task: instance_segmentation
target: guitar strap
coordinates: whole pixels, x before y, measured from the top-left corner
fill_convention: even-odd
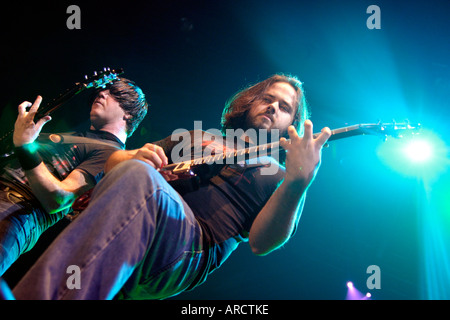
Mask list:
[[[39,141],[50,141],[56,144],[90,144],[105,145],[117,148],[118,149],[122,149],[111,141],[105,140],[101,140],[84,137],[74,136],[69,133],[61,134],[53,134],[41,133],[39,137]]]

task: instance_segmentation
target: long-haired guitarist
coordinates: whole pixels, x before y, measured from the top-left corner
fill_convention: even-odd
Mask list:
[[[181,147],[176,150],[195,150],[194,146],[203,145],[202,153],[212,145],[215,153],[219,152],[216,140],[209,135],[207,141],[195,141],[205,137],[205,132],[190,131],[183,141],[173,141],[171,137],[135,150],[115,152],[109,159],[106,167],[107,173],[95,189],[88,207],[59,237],[16,287],[14,293],[18,299],[162,299],[194,288],[203,282],[209,274],[223,263],[241,242],[248,242],[254,254],[265,255],[280,247],[294,234],[301,215],[306,193],[318,170],[321,157],[321,150],[331,133],[327,127],[314,139],[311,121],[306,119],[308,112],[300,81],[290,76],[276,75],[236,94],[227,105],[223,117],[223,129],[256,129],[257,133],[278,128],[282,147],[286,150],[285,167],[269,157],[279,168],[274,174],[262,174],[261,170],[268,164],[244,162],[225,164],[213,175],[199,183],[198,187],[182,196],[167,182],[160,168],[174,161],[172,150],[180,144],[188,144],[187,148]],[[80,284],[76,290],[67,285],[67,266],[79,266]],[[296,129],[303,123],[304,135],[299,134]],[[247,143],[245,134],[241,139]]]
[[[73,201],[87,190],[91,189],[101,178],[105,161],[113,152],[124,148],[126,140],[135,130],[147,113],[148,105],[142,90],[131,80],[123,78],[115,80],[103,87],[98,88],[92,95],[92,104],[90,112],[90,130],[65,137],[75,139],[73,142],[64,142],[64,135],[40,135],[42,127],[51,119],[49,115],[39,119],[34,119],[43,99],[39,95],[34,102],[23,102],[18,107],[18,116],[15,124],[13,138],[15,149],[11,160],[1,168],[0,183],[0,275],[2,275],[21,254],[31,249],[44,231],[70,212]]]

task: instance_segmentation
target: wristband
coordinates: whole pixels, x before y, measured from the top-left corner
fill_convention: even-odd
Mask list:
[[[37,150],[36,146],[32,143],[21,146],[15,148],[15,153],[21,165],[24,170],[29,170],[33,169],[39,165],[41,162],[42,164],[42,159],[37,151]]]

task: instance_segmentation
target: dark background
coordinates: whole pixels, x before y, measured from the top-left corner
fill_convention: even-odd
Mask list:
[[[447,251],[450,230],[448,196],[449,183],[447,147],[450,90],[449,61],[450,51],[448,21],[450,5],[448,1],[271,1],[212,1],[130,1],[119,2],[65,1],[29,4],[9,4],[2,9],[1,30],[1,130],[12,128],[18,104],[25,100],[33,101],[39,93],[46,103],[83,78],[104,67],[123,67],[126,77],[135,81],[144,90],[151,105],[148,116],[128,142],[129,149],[167,136],[177,128],[192,129],[194,120],[203,120],[203,129],[219,128],[221,111],[226,100],[239,89],[280,72],[295,74],[303,81],[316,132],[325,126],[335,128],[358,123],[417,121],[440,142],[439,164],[429,164],[438,172],[425,178],[391,167],[392,162],[402,165],[399,153],[391,152],[399,143],[372,136],[361,136],[333,142],[324,150],[321,169],[309,192],[306,206],[296,236],[281,249],[266,257],[255,257],[244,243],[224,266],[212,274],[206,283],[192,292],[181,294],[175,299],[345,299],[347,292],[346,282],[351,280],[362,294],[370,292],[373,299],[450,299],[450,262]],[[88,128],[87,93],[82,93],[56,112],[44,131],[63,131]],[[81,30],[69,30],[66,26],[67,6],[77,4],[81,10]],[[366,27],[367,6],[377,4],[381,10],[381,30],[371,30]],[[368,290],[366,268],[377,264],[381,271],[381,289]]]

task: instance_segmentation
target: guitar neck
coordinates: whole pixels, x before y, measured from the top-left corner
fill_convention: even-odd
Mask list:
[[[57,98],[49,102],[45,107],[39,108],[34,118],[35,122],[46,116],[50,114],[59,108],[73,97],[83,91],[86,87],[85,85],[76,83],[76,86],[68,90]],[[1,152],[1,156],[8,155],[10,150],[12,150],[12,137],[15,129],[11,129],[1,136],[0,140],[3,144]]]
[[[356,124],[358,125],[354,125],[331,130],[331,135],[327,141],[331,141],[358,135],[363,135],[367,133],[367,129],[363,129],[363,128],[367,128],[367,126],[376,126],[374,125],[366,125]],[[321,133],[315,133],[313,136],[315,139]]]
[[[34,117],[34,121],[37,121],[55,111],[76,95],[89,88],[105,88],[107,84],[113,83],[113,81],[117,80],[119,75],[123,73],[123,68],[116,69],[105,68],[100,73],[94,72],[94,76],[89,77],[86,75],[83,81],[75,83],[75,85],[63,93],[58,97],[52,100],[44,107],[40,107]],[[12,129],[1,136],[0,137],[0,158],[6,158],[12,155],[14,146],[12,140],[14,129]]]
[[[44,108],[40,108],[36,114],[35,119],[35,121],[48,115],[60,108],[61,106],[67,102],[76,95],[80,93],[86,89],[85,85],[81,83],[77,83],[73,88],[69,89],[58,97],[49,102]]]
[[[164,170],[180,171],[184,171],[188,168],[203,164],[208,164],[219,163],[222,161],[229,159],[251,159],[265,155],[270,155],[274,152],[284,151],[284,149],[280,147],[280,142],[278,141],[273,142],[242,149],[234,150],[205,157],[198,158],[188,161],[168,165],[164,167]],[[359,124],[331,130],[331,135],[328,141],[336,140],[348,137],[365,134],[368,127],[373,127],[378,125],[363,125]],[[316,132],[312,137],[316,138],[321,134]]]
[[[224,159],[233,155],[237,157],[245,155],[249,155],[249,159],[253,158],[257,156],[262,152],[266,152],[268,154],[282,150],[284,151],[284,149],[280,148],[280,142],[278,141],[269,143],[256,146],[229,152],[221,155]],[[345,127],[331,130],[331,135],[327,141],[331,141],[349,137],[354,136],[365,134],[365,131],[363,130],[361,125],[353,125]],[[317,138],[320,134],[320,132],[313,134],[313,138]],[[209,160],[209,157],[201,159]],[[291,139],[287,139],[288,143]]]

